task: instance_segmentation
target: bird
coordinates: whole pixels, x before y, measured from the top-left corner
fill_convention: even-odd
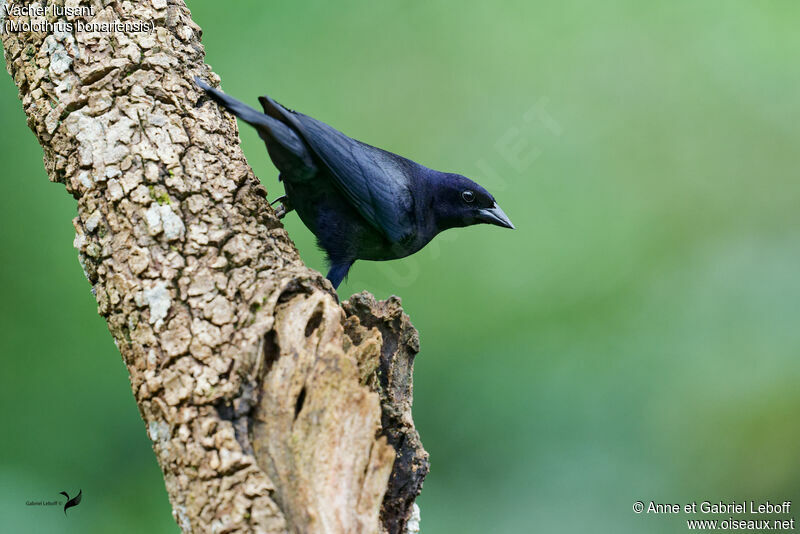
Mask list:
[[[76,506],[81,503],[82,495],[82,490],[79,490],[79,493],[74,497],[70,500],[68,493],[63,491],[59,493],[66,497],[67,501],[64,506],[64,512],[66,516],[67,509]]]
[[[382,261],[403,258],[420,250],[438,234],[447,229],[478,224],[489,224],[512,229],[514,225],[489,192],[477,183],[460,174],[436,171],[404,157],[353,139],[323,122],[283,106],[268,96],[258,97],[263,113],[211,86],[196,76],[194,81],[210,99],[256,129],[284,185],[285,194],[272,203],[282,202],[276,213],[279,219],[294,210],[316,238],[318,246],[326,253],[329,269],[326,276],[336,290],[356,260]]]

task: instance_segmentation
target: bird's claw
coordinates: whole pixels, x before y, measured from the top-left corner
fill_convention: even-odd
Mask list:
[[[283,218],[287,214],[293,210],[287,196],[283,195],[269,204],[273,205],[279,202],[281,203],[280,207],[275,211],[276,215],[279,220]]]

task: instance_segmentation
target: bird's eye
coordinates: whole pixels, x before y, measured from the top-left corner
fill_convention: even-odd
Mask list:
[[[464,190],[461,194],[463,200],[468,203],[472,203],[475,199],[475,196],[473,192],[469,190]]]

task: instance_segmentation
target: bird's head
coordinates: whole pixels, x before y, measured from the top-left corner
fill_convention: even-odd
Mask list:
[[[439,173],[438,179],[434,181],[432,199],[433,203],[432,207],[439,230],[484,223],[514,229],[514,225],[498,205],[493,196],[480,185],[461,175],[450,173]]]

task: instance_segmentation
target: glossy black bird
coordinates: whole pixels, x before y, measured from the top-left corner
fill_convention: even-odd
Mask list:
[[[327,254],[330,266],[327,277],[336,289],[355,260],[389,260],[405,257],[418,251],[443,230],[483,223],[515,228],[491,194],[478,184],[458,174],[435,171],[408,159],[353,139],[322,122],[284,107],[267,96],[258,98],[265,112],[260,112],[195,78],[196,83],[215,101],[255,128],[263,140],[285,186],[285,195],[279,218],[295,208],[304,223],[316,237],[319,245]]]

